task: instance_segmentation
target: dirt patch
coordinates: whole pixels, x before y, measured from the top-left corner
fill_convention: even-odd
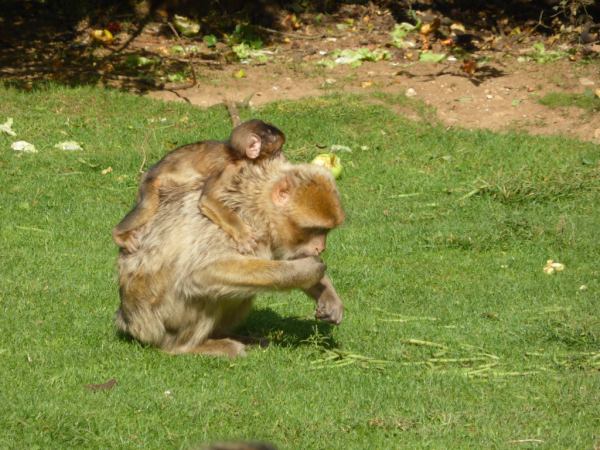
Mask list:
[[[531,133],[563,134],[600,144],[600,114],[576,106],[549,108],[538,101],[550,93],[593,95],[600,91],[599,26],[589,17],[579,24],[533,11],[519,19],[507,17],[499,4],[485,12],[454,9],[443,12],[431,10],[413,12],[412,22],[439,28],[427,35],[418,27],[402,39],[403,45],[391,46],[393,28],[403,19],[383,4],[370,2],[366,5],[343,5],[333,14],[290,14],[282,9],[271,17],[279,30],[253,25],[248,29],[264,42],[269,61],[261,64],[253,57],[245,65],[232,50],[236,42],[219,27],[225,22],[245,23],[227,16],[206,16],[201,19],[202,32],[191,38],[184,38],[184,46],[192,47],[198,82],[193,88],[178,90],[148,90],[148,79],[157,87],[175,75],[180,78],[174,84],[192,81],[186,54],[174,51],[179,42],[165,20],[173,20],[165,11],[162,21],[123,22],[114,11],[103,12],[95,22],[79,21],[66,30],[59,19],[25,7],[14,22],[4,21],[5,28],[0,40],[0,73],[15,79],[24,90],[31,89],[33,82],[50,79],[69,84],[100,82],[167,101],[183,101],[203,107],[209,107],[227,100],[241,101],[253,92],[252,104],[259,105],[283,99],[295,100],[337,92],[368,94],[377,91],[392,95],[405,95],[430,105],[435,120],[447,126],[499,131],[524,130]],[[386,52],[386,61],[363,62],[359,68],[339,63],[331,68],[315,64],[325,60],[333,65],[336,50]],[[115,41],[108,46],[90,40],[91,32],[112,29]],[[394,112],[416,119],[424,119],[415,108],[394,107]],[[426,53],[447,55],[447,60],[440,63],[423,62],[418,59]],[[216,45],[209,47],[204,37],[212,33],[220,36]],[[540,63],[545,53],[560,55],[554,63]],[[135,58],[139,56],[148,63],[136,65]],[[249,35],[241,33],[239,38],[249,40]],[[22,52],[26,42],[31,51]],[[465,69],[467,60],[474,71]],[[35,36],[32,30],[46,30]]]

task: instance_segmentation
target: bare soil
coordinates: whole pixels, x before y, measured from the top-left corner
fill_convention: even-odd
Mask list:
[[[593,91],[600,87],[600,75],[597,65],[579,66],[567,61],[544,64],[533,62],[518,63],[515,58],[508,58],[501,63],[489,63],[485,72],[470,76],[461,71],[461,62],[431,63],[406,61],[393,66],[389,61],[366,62],[360,67],[352,69],[347,66],[339,65],[332,69],[317,68],[296,63],[277,62],[251,67],[232,64],[219,69],[205,68],[201,70],[202,79],[198,85],[190,89],[173,92],[165,91],[147,92],[148,97],[172,101],[184,101],[204,107],[212,106],[226,100],[242,101],[249,93],[255,93],[250,104],[260,105],[282,99],[296,100],[309,96],[318,96],[333,92],[362,93],[377,90],[385,93],[411,95],[410,88],[414,91],[413,97],[435,108],[435,115],[440,122],[448,126],[458,126],[468,129],[484,128],[496,131],[523,130],[533,134],[561,134],[600,144],[600,115],[588,113],[579,107],[560,107],[552,109],[539,103],[540,97],[553,92],[581,94],[587,87]],[[411,110],[397,111],[419,121],[419,115]],[[337,43],[323,44],[324,51],[331,51],[342,43]],[[246,75],[240,80],[234,77],[242,67]],[[411,76],[393,74],[401,71],[409,72]]]

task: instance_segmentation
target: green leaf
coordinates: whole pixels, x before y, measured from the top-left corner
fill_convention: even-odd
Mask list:
[[[395,24],[394,30],[393,30],[391,34],[392,38],[396,39],[400,39],[406,37],[411,31],[415,30],[416,27],[408,23],[404,22],[400,24]]]
[[[539,42],[539,43],[533,45],[534,50],[539,54],[542,55],[545,53],[545,47],[543,42]]]
[[[216,45],[217,41],[217,38],[212,34],[208,35],[206,35],[203,37],[208,47],[212,47]]]
[[[171,74],[167,75],[167,80],[170,82],[176,83],[184,81],[185,78],[183,74],[179,73],[174,73],[176,74]]]
[[[518,99],[516,99],[512,101],[512,106],[516,106],[523,100]]]
[[[473,99],[471,98],[463,98],[455,100],[461,102],[466,102],[473,101]]]
[[[445,54],[425,53],[421,52],[419,55],[419,61],[422,62],[439,62],[444,61],[447,57],[447,55]]]

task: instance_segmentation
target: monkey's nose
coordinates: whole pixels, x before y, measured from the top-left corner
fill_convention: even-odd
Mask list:
[[[315,250],[315,255],[318,256],[322,253],[324,252],[325,248],[326,247],[316,247]]]

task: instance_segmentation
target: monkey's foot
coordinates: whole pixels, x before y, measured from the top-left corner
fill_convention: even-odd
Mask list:
[[[270,341],[268,338],[260,337],[241,336],[230,334],[224,334],[220,337],[222,337],[236,341],[241,343],[249,347],[257,347],[263,349],[269,347]]]

